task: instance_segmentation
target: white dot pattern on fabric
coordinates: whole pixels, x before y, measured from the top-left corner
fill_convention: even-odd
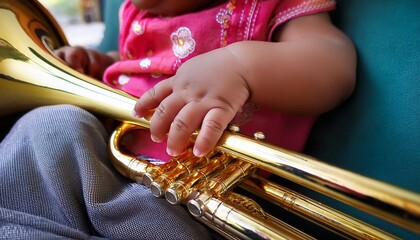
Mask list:
[[[143,69],[148,69],[151,65],[151,60],[148,58],[144,58],[146,59],[142,59],[139,63],[139,66]]]
[[[134,21],[132,25],[132,30],[136,35],[140,35],[144,33],[144,29],[141,24],[137,21]]]
[[[126,75],[120,75],[118,79],[118,83],[121,85],[125,85],[126,84],[130,81],[130,77]]]

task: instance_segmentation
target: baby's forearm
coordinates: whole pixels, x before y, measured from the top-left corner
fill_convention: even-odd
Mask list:
[[[249,41],[236,43],[228,46],[227,50],[234,55],[241,69],[241,74],[245,79],[251,91],[251,100],[259,104],[269,106],[281,111],[293,114],[320,114],[333,108],[349,96],[354,88],[355,76],[355,53],[351,44],[331,41],[323,38],[307,38],[299,40],[284,42],[265,42]]]

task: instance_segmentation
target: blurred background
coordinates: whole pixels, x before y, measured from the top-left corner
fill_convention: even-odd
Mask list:
[[[103,16],[104,14],[104,6],[105,0],[79,0],[75,1],[61,0],[40,0],[38,1],[47,8],[62,28],[71,46],[72,45],[77,45],[95,48],[99,45],[103,37],[105,29]]]

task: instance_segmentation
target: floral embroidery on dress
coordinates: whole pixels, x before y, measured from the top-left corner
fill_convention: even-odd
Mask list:
[[[242,28],[242,23],[243,21],[244,26],[244,30],[242,34],[242,40],[251,40],[253,37],[255,30],[258,14],[259,6],[258,8],[259,1],[257,0],[252,0],[252,3],[245,3],[250,5],[249,6],[249,11],[246,18],[244,15],[244,20],[240,22]]]
[[[174,55],[179,58],[182,59],[186,57],[190,54],[195,50],[196,43],[192,36],[192,34],[189,28],[185,27],[180,27],[177,31],[171,34],[171,38],[173,46],[172,47]]]
[[[236,7],[235,6],[235,0],[231,0],[226,6],[226,9],[220,9],[219,13],[216,16],[216,20],[220,25],[221,26],[220,43],[221,47],[223,47],[227,45],[227,31],[230,25],[230,22],[233,11]]]
[[[335,0],[307,0],[293,7],[287,9],[278,13],[271,21],[269,24],[269,28],[272,28],[272,26],[276,26],[296,17],[302,15],[306,13],[315,12],[319,11],[321,9],[326,9],[334,7],[336,3]]]
[[[182,64],[181,60],[180,59],[176,59],[174,63],[173,64],[173,70],[176,71]]]

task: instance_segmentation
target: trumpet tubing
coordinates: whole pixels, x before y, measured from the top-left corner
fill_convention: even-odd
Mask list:
[[[131,112],[136,102],[135,98],[121,91],[113,89],[68,67],[54,55],[53,49],[68,44],[59,26],[45,8],[35,0],[0,0],[0,72],[0,115],[27,110],[40,106],[58,104],[71,104],[81,107],[94,113],[121,121],[121,125],[115,129],[110,139],[109,148],[112,164],[123,175],[150,188],[153,195],[166,198],[170,204],[185,204],[191,214],[227,238],[236,239],[312,239],[309,235],[304,233],[274,217],[253,200],[233,191],[238,187],[250,192],[321,226],[339,234],[359,239],[396,239],[392,235],[274,183],[261,178],[256,175],[257,170],[263,170],[294,182],[417,233],[420,233],[420,195],[400,188],[335,167],[308,156],[271,145],[260,140],[252,139],[237,133],[225,131],[217,147],[208,155],[202,158],[195,157],[190,152],[175,158],[162,165],[156,165],[121,150],[119,141],[127,132],[140,129],[148,131],[150,124],[147,119],[131,117]],[[196,135],[191,136],[192,143]]]

